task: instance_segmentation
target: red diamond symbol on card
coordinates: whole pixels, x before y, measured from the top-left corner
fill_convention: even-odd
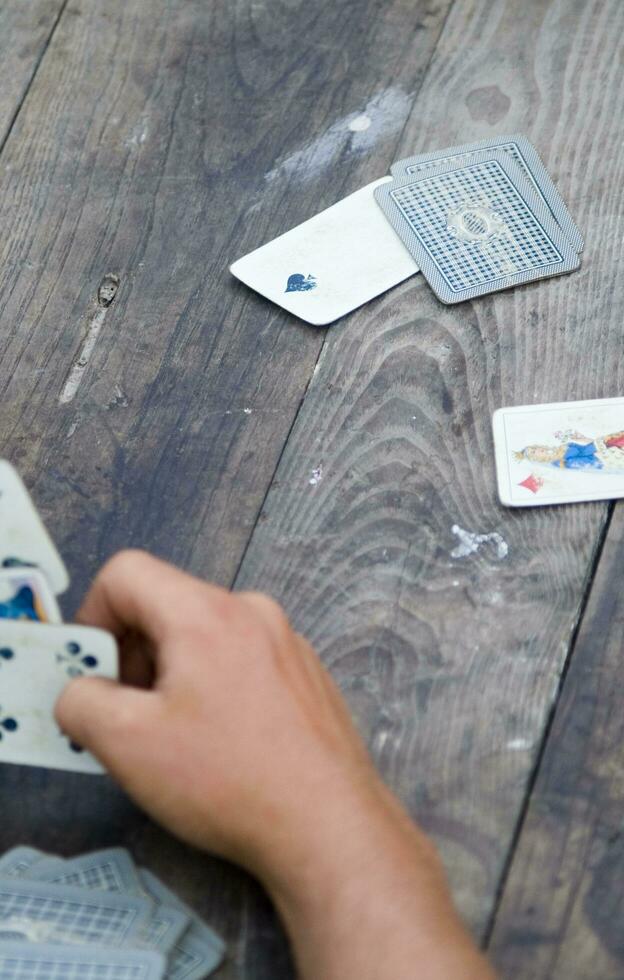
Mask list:
[[[534,494],[538,492],[543,485],[544,481],[540,477],[536,477],[533,473],[522,482],[521,481],[518,485],[526,488]]]

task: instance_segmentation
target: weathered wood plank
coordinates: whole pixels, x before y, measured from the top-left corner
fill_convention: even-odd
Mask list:
[[[600,504],[527,511],[503,510],[496,497],[490,415],[498,405],[614,395],[621,386],[619,352],[624,300],[619,258],[622,233],[622,88],[618,80],[624,10],[618,2],[533,2],[519,5],[509,0],[458,0],[450,14],[399,148],[405,154],[506,132],[525,131],[538,146],[588,240],[580,272],[455,307],[443,307],[418,275],[330,332],[237,581],[240,588],[260,583],[285,604],[298,628],[316,644],[349,700],[384,775],[440,844],[460,907],[478,936],[486,928],[577,617],[607,506]],[[504,558],[489,544],[464,557],[454,557],[454,524],[473,532],[500,532],[509,548]],[[322,481],[310,482],[311,471],[322,467]]]
[[[0,147],[4,141],[15,116],[21,105],[66,0],[9,0],[0,6]]]
[[[603,980],[619,980],[624,974],[624,901],[622,882],[624,874],[623,819],[624,797],[623,720],[621,706],[622,645],[624,625],[621,574],[624,557],[624,507],[616,506],[545,752],[495,924],[491,948],[503,976],[550,980],[599,977]]]
[[[451,0],[434,6],[410,0],[281,3],[117,0],[74,0],[66,9],[3,154],[0,184],[2,247],[0,418],[3,451],[23,473],[71,569],[74,583],[66,607],[72,609],[98,564],[120,545],[143,545],[202,574],[231,583],[325,335],[302,326],[231,279],[227,262],[386,171]],[[0,773],[3,816],[0,848],[25,839],[46,849],[73,852],[113,842],[126,844],[197,904],[230,940],[240,935],[238,951],[222,976],[278,976],[285,952],[271,928],[262,934],[264,899],[228,870],[211,866],[152,827],[107,781],[6,767]],[[364,111],[372,123],[366,131],[353,132],[348,122]],[[116,297],[107,307],[100,287],[118,281]]]

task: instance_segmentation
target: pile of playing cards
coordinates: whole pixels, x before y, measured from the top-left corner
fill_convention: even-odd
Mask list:
[[[537,153],[526,137],[514,135],[453,147],[399,161],[391,167],[392,176],[379,179],[278,238],[233,263],[231,272],[253,289],[309,323],[326,325],[421,270],[440,301],[455,303],[537,279],[569,272],[579,267],[583,239]]]
[[[0,460],[0,761],[95,773],[104,771],[95,759],[64,736],[54,721],[53,710],[59,694],[71,679],[83,675],[118,676],[118,655],[116,642],[111,635],[99,629],[63,624],[56,598],[68,585],[67,571],[18,474],[8,462]]]
[[[15,980],[153,980],[203,980],[221,963],[225,948],[221,939],[187,906],[149,871],[136,867],[127,851],[117,847],[65,860],[25,847],[18,847],[0,857],[0,978]]]

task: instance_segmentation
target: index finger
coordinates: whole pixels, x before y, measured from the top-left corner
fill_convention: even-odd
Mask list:
[[[190,575],[141,550],[127,550],[118,553],[106,563],[95,579],[76,616],[77,622],[105,629],[120,638],[131,630],[137,630],[155,643],[161,642],[169,629],[183,617],[184,607],[195,601],[198,590],[204,594],[214,588]]]

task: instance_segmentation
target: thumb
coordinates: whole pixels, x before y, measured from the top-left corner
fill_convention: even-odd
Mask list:
[[[122,685],[110,679],[95,677],[82,677],[72,681],[64,688],[55,705],[55,718],[63,732],[79,745],[92,753],[115,776],[123,782],[132,771],[134,757],[142,752],[144,739],[148,737],[147,719],[152,713],[154,696],[152,692]]]

